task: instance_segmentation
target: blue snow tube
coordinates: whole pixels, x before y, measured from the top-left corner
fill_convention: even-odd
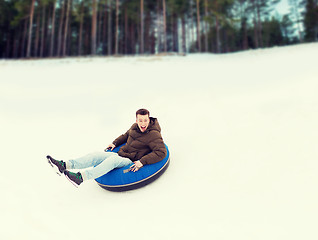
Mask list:
[[[106,174],[100,177],[95,179],[99,186],[110,191],[114,191],[118,192],[131,190],[142,187],[152,182],[162,175],[169,165],[170,161],[169,155],[169,151],[167,145],[165,144],[166,149],[167,153],[166,157],[162,160],[156,163],[152,164],[148,164],[139,169],[137,172],[132,172],[128,170],[132,164],[125,167],[119,168],[114,169]],[[124,144],[113,149],[113,152],[117,153]]]

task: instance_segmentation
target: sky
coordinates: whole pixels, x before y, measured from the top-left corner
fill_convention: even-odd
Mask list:
[[[288,0],[281,0],[279,4],[277,4],[276,10],[282,15],[284,15],[288,13],[289,13],[289,7],[290,9],[288,2]]]

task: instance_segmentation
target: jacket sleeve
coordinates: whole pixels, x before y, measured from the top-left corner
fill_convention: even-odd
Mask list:
[[[151,150],[151,152],[140,159],[140,162],[144,165],[148,164],[152,164],[160,161],[164,159],[167,153],[167,151],[160,133],[159,132],[155,132],[154,140],[149,143],[149,147]]]
[[[129,135],[129,131],[130,131],[129,129],[126,133],[121,135],[113,141],[113,143],[115,146],[119,146],[124,143],[126,143]]]

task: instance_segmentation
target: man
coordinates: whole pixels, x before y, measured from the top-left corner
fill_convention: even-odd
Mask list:
[[[157,119],[150,117],[149,111],[145,109],[139,109],[136,113],[136,121],[126,133],[121,135],[108,145],[107,149],[112,150],[109,152],[102,152],[92,153],[82,157],[64,162],[63,160],[56,160],[50,156],[47,156],[48,161],[52,167],[56,168],[57,172],[59,175],[63,174],[76,186],[80,185],[84,180],[95,179],[105,174],[115,168],[118,168],[133,164],[130,168],[131,171],[136,172],[145,165],[155,163],[163,159],[167,153],[161,134],[161,129]],[[76,173],[68,170],[73,169],[84,169],[95,166],[97,167],[84,170],[84,171]],[[117,153],[112,152],[115,147],[123,144],[126,143]]]

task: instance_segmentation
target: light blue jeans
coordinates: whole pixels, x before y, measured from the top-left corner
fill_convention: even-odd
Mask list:
[[[91,153],[79,158],[70,160],[66,162],[66,169],[87,169],[81,173],[84,180],[95,179],[107,173],[115,168],[120,168],[128,165],[132,163],[132,162],[129,158],[125,158],[121,157],[116,153],[112,152],[94,152],[96,153]]]

